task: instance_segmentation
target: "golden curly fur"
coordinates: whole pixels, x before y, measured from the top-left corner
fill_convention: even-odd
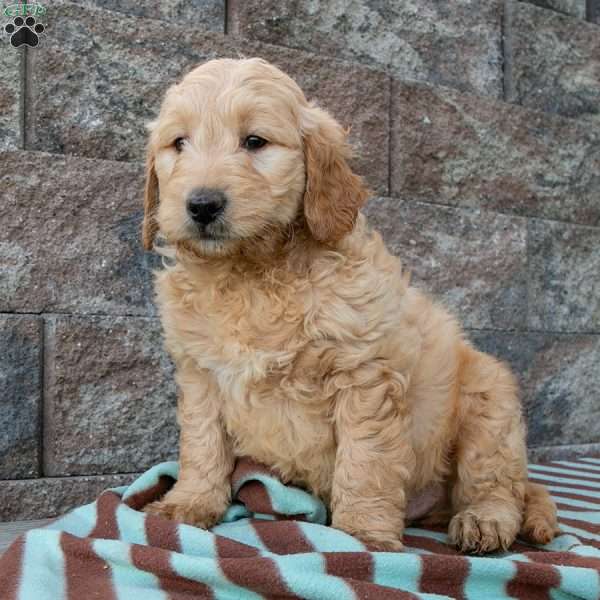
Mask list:
[[[236,456],[247,455],[276,469],[286,481],[306,486],[330,505],[333,524],[378,549],[400,549],[408,501],[436,483],[447,491],[429,520],[449,520],[449,539],[464,551],[485,552],[508,547],[520,531],[533,542],[550,542],[556,530],[556,510],[545,488],[527,482],[525,433],[515,380],[504,364],[470,346],[453,317],[408,282],[398,259],[390,255],[377,232],[371,230],[359,210],[368,195],[361,179],[349,169],[346,131],[324,111],[307,102],[301,90],[288,76],[263,60],[213,60],[197,68],[168,90],[158,118],[150,127],[143,236],[145,248],[151,248],[157,233],[162,236],[166,267],[156,274],[157,295],[167,346],[175,362],[181,395],[178,416],[181,429],[180,478],[172,490],[147,510],[207,528],[221,517],[230,499],[230,477]],[[228,202],[214,223],[199,228],[185,209],[190,193],[198,188],[220,190]],[[262,148],[246,148],[244,140],[254,134],[268,141]]]

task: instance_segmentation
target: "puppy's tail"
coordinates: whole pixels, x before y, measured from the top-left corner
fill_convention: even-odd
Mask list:
[[[536,544],[548,544],[559,532],[557,520],[557,513],[556,506],[545,486],[533,483],[528,481],[526,485],[525,498],[525,505],[524,516],[520,534],[525,539]]]

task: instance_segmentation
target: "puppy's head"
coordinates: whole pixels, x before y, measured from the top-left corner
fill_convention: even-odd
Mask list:
[[[314,238],[325,243],[335,242],[351,231],[359,209],[368,194],[360,179],[346,164],[350,153],[343,128],[324,111],[309,104],[295,82],[275,67],[260,59],[237,60],[223,59],[210,61],[189,73],[182,81],[168,90],[158,118],[152,125],[148,148],[143,241],[145,249],[151,249],[156,234],[160,231],[169,244],[183,245],[200,255],[225,255],[283,236],[294,223],[303,222]]]

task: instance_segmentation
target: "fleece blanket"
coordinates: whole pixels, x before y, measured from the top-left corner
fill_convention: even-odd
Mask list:
[[[370,552],[356,539],[327,525],[327,511],[320,501],[301,489],[284,485],[267,469],[248,461],[239,461],[233,477],[233,502],[221,523],[208,531],[142,513],[142,506],[166,493],[177,478],[177,463],[165,463],[155,466],[129,486],[106,491],[93,503],[76,509],[43,529],[32,530],[16,540],[0,560],[0,597],[9,600],[38,600],[67,598],[71,600],[121,600],[307,598],[320,600],[375,599],[543,599],[564,600],[573,598],[589,600],[600,599],[600,458],[530,466],[531,480],[547,484],[558,505],[562,534],[546,547],[531,547],[517,540],[509,552],[486,556],[463,556],[447,545],[444,530],[408,528],[404,537],[406,551],[400,553]]]

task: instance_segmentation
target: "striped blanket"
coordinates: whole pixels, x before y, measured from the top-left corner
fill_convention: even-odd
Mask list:
[[[512,598],[565,600],[569,598],[600,599],[600,458],[530,466],[531,479],[548,485],[558,505],[562,534],[546,547],[536,548],[517,541],[508,553],[484,557],[462,556],[447,545],[444,531],[408,528],[405,537],[406,551],[401,553],[369,552],[358,540],[326,525],[327,513],[321,502],[301,489],[285,486],[267,470],[248,461],[241,461],[235,471],[233,485],[234,500],[222,522],[210,532],[140,512],[144,505],[162,495],[177,478],[177,463],[157,464],[129,486],[106,491],[93,503],[76,509],[45,528],[30,531],[15,541],[0,561],[0,597],[7,600],[86,599],[153,600],[204,598],[236,599],[277,598],[311,598],[320,600],[373,599],[436,599],[451,598],[489,600]]]

